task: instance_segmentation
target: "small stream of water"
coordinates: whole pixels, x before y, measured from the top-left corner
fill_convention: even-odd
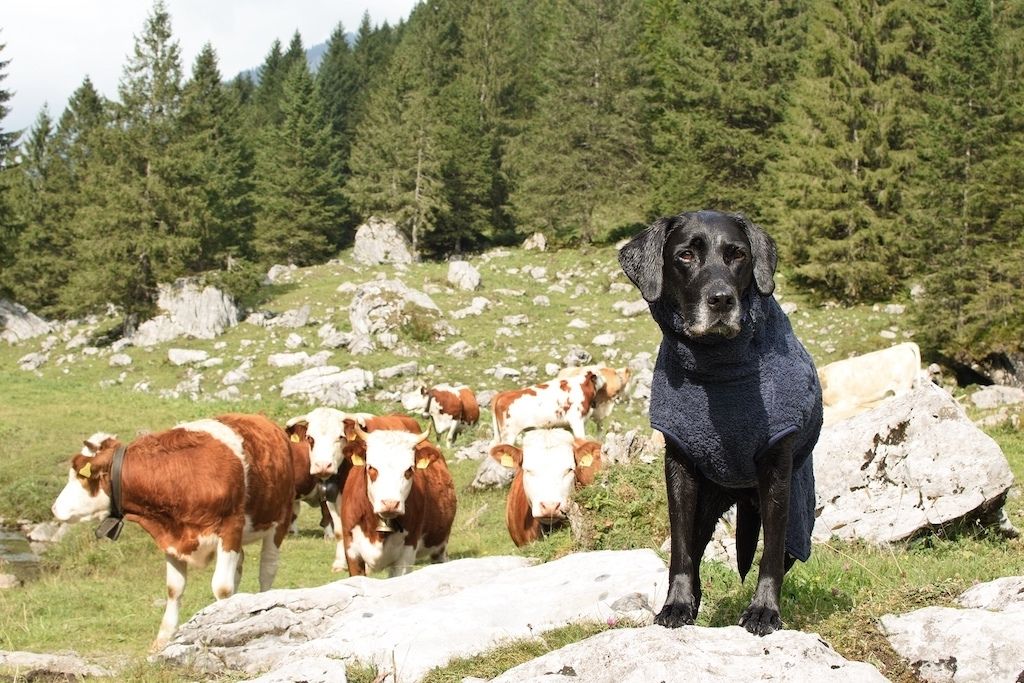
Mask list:
[[[27,537],[15,529],[4,528],[0,527],[0,573],[13,574],[24,582],[37,578],[40,572],[38,555],[33,552]]]

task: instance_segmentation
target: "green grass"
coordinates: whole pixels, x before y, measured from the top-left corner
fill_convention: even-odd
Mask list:
[[[306,404],[280,399],[278,385],[297,369],[270,368],[265,356],[283,350],[283,340],[292,330],[261,328],[242,323],[216,340],[181,340],[149,350],[129,348],[134,364],[122,370],[108,367],[105,355],[86,356],[58,345],[37,373],[18,370],[16,359],[39,348],[39,341],[0,348],[0,518],[44,520],[65,479],[68,456],[94,431],[111,431],[126,439],[182,421],[232,411],[261,412],[280,422],[309,409]],[[601,360],[606,351],[589,343],[598,333],[615,332],[618,364],[641,352],[656,353],[659,332],[647,316],[623,320],[611,305],[637,297],[619,271],[611,246],[576,251],[528,252],[512,249],[499,256],[471,259],[482,273],[484,287],[476,292],[447,291],[432,296],[446,314],[484,295],[493,304],[479,317],[451,321],[459,333],[442,341],[430,339],[427,317],[414,316],[400,332],[399,348],[358,357],[336,350],[330,363],[374,371],[415,358],[422,382],[464,382],[479,390],[512,388],[547,378],[543,369],[579,345]],[[963,528],[889,549],[837,542],[816,546],[810,562],[795,566],[783,586],[783,614],[788,627],[817,632],[847,657],[872,662],[893,680],[914,681],[913,673],[892,651],[875,627],[879,616],[949,602],[975,582],[1024,572],[1024,542]],[[94,540],[91,523],[78,526],[45,556],[42,576],[19,589],[0,592],[0,649],[45,651],[73,649],[93,661],[124,666],[122,680],[163,682],[204,678],[178,669],[148,663],[144,656],[163,612],[164,561],[152,540],[137,525],[127,525],[118,543]],[[452,558],[521,553],[544,561],[581,549],[659,547],[668,532],[661,462],[611,470],[577,498],[586,513],[577,534],[562,530],[523,550],[514,547],[504,526],[504,492],[469,490],[477,464],[449,460],[460,499],[449,552]],[[797,303],[793,326],[819,364],[886,346],[913,336],[908,320],[865,307],[814,307],[780,275],[777,284],[784,301]],[[396,276],[394,267],[354,267],[345,253],[341,263],[297,270],[291,282],[271,287],[261,308],[279,312],[308,304],[311,323],[298,331],[311,353],[320,349],[316,330],[326,322],[346,332],[350,295],[337,292],[339,284]],[[491,677],[522,661],[608,628],[606,624],[579,624],[507,644],[488,654],[454,662],[431,673],[428,681],[455,681],[467,676]],[[317,512],[304,507],[298,535],[286,539],[275,588],[318,586],[344,576],[330,572],[334,546],[321,540]],[[704,602],[698,623],[715,626],[735,623],[750,598],[756,576],[741,584],[733,569],[709,562],[702,570]],[[203,370],[202,399],[163,399],[158,392],[176,387],[191,372],[167,362],[168,347],[202,348],[225,360],[221,367]],[[239,402],[212,401],[206,397],[221,388],[220,377],[247,357],[253,360],[252,378]],[[183,621],[211,601],[211,568],[190,573],[181,616]],[[423,263],[396,275],[412,288],[445,288],[447,263]],[[991,429],[1018,478],[1024,476],[1024,436],[1010,428]],[[648,425],[636,402],[618,405],[610,418],[624,429]],[[373,401],[376,391],[393,387],[380,382],[364,396],[358,409],[396,413],[398,404]],[[465,361],[453,361],[444,350],[457,340],[466,340],[477,352]],[[1024,506],[1015,488],[1006,506],[1012,522],[1024,528]],[[521,378],[497,380],[484,372],[498,365],[527,369]],[[481,425],[459,438],[457,447],[489,434],[489,413],[484,411]],[[246,564],[242,591],[256,590],[255,552]],[[504,317],[525,313],[530,321],[498,336]],[[371,668],[349,667],[351,681],[372,681],[377,674]],[[536,265],[548,269],[545,280],[536,280],[522,270]],[[564,292],[550,289],[560,271],[570,275]],[[57,365],[58,356],[74,352],[76,362]],[[590,325],[584,330],[567,327],[577,317]],[[523,291],[520,296],[495,294],[497,288]],[[149,393],[132,390],[139,381],[149,383]],[[533,303],[540,294],[548,298],[548,306]],[[100,386],[124,372],[123,381]]]

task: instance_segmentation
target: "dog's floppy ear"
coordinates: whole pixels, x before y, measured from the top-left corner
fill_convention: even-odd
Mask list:
[[[663,275],[663,253],[666,237],[673,224],[674,217],[661,217],[634,237],[618,251],[618,259],[623,271],[640,291],[644,299],[649,302],[655,302],[661,295]]]
[[[755,224],[743,215],[738,213],[733,215],[743,228],[751,247],[754,279],[758,290],[762,295],[769,295],[773,293],[775,286],[773,277],[777,264],[777,249],[774,240],[759,226]]]

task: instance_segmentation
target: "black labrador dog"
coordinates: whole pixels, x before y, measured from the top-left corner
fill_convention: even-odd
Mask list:
[[[822,417],[821,391],[812,359],[794,335],[789,322],[772,295],[777,256],[774,240],[742,215],[702,211],[658,219],[619,250],[620,266],[646,299],[663,335],[652,383],[650,423],[667,437],[665,467],[671,534],[668,600],[654,621],[669,628],[694,623],[701,600],[699,566],[717,521],[733,504],[737,504],[737,562],[742,581],[750,569],[762,526],[765,539],[755,594],[738,622],[751,633],[764,635],[782,627],[779,602],[783,576],[796,559],[808,560],[815,507],[811,453],[820,432]]]

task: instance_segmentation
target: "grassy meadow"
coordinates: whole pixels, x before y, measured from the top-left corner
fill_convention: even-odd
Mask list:
[[[40,347],[40,339],[0,350],[0,519],[47,521],[50,504],[65,482],[68,458],[93,431],[111,431],[126,439],[182,421],[232,411],[263,412],[280,422],[306,411],[307,405],[280,398],[279,382],[302,368],[271,368],[265,357],[285,350],[284,339],[293,331],[304,337],[310,354],[320,349],[316,330],[326,322],[347,331],[349,294],[337,291],[344,282],[363,283],[382,274],[428,292],[446,315],[482,295],[493,303],[481,316],[450,321],[459,333],[444,340],[425,340],[412,329],[401,330],[399,348],[356,357],[337,349],[329,363],[374,371],[415,358],[421,383],[464,382],[478,390],[514,388],[547,378],[545,364],[558,363],[576,346],[588,350],[596,359],[622,365],[639,352],[655,353],[659,334],[647,315],[623,319],[612,304],[639,298],[618,270],[613,247],[543,253],[504,250],[470,258],[484,279],[477,292],[454,291],[446,283],[447,264],[428,263],[402,268],[353,266],[348,252],[331,264],[294,271],[291,281],[269,287],[259,308],[279,313],[308,304],[311,323],[297,331],[240,324],[216,340],[178,340],[149,350],[129,347],[132,366],[112,369],[104,352],[91,355],[58,344],[38,372],[20,371],[16,360]],[[1007,540],[985,529],[951,529],[901,547],[883,549],[837,542],[816,546],[810,562],[796,565],[784,584],[783,613],[787,627],[817,632],[843,655],[875,664],[891,680],[914,681],[914,672],[893,653],[874,625],[882,614],[949,602],[974,582],[1024,573],[1024,540]],[[121,669],[121,680],[189,681],[190,673],[146,662],[145,655],[163,614],[164,561],[150,537],[130,523],[117,543],[95,540],[90,523],[77,526],[44,556],[40,576],[20,588],[0,591],[0,649],[48,652],[72,649],[92,661]],[[588,532],[575,541],[564,530],[523,551],[514,548],[504,526],[504,492],[474,492],[468,487],[478,463],[449,460],[460,496],[449,552],[453,558],[522,553],[546,560],[577,549],[659,547],[668,532],[660,463],[610,470],[579,498],[587,514]],[[781,298],[799,305],[790,319],[818,364],[883,347],[913,336],[908,317],[866,307],[813,306],[779,275]],[[275,587],[309,587],[344,577],[330,572],[334,544],[323,541],[316,511],[304,507],[297,534],[286,539]],[[458,661],[431,674],[430,681],[457,681],[468,675],[490,677],[541,653],[609,627],[583,624],[507,645],[487,655]],[[201,371],[204,396],[221,390],[220,377],[249,357],[254,367],[238,401],[161,397],[192,372],[167,362],[168,347],[201,348],[225,362]],[[704,602],[699,623],[712,626],[735,623],[750,597],[755,581],[740,584],[734,570],[712,562],[703,570]],[[182,621],[211,601],[211,568],[190,573],[182,610]],[[1024,475],[1024,435],[1007,426],[988,430],[1003,448],[1018,479]],[[604,426],[623,430],[648,424],[639,401],[619,403]],[[401,412],[400,404],[372,399],[379,390],[393,390],[408,380],[396,377],[365,392],[358,410]],[[458,437],[456,448],[489,434],[489,412],[484,410],[480,426]],[[1007,504],[1011,522],[1024,527],[1024,506],[1015,487]],[[452,360],[444,349],[463,339],[476,350],[465,360]],[[256,590],[256,560],[248,559],[241,590]],[[490,370],[499,365],[524,371],[518,379],[495,379]],[[596,335],[614,332],[617,343],[604,349],[590,343]],[[373,681],[374,671],[354,666],[349,679]],[[503,322],[505,317],[524,314],[529,321],[519,326]],[[74,354],[74,361],[57,363],[64,354]],[[568,325],[575,319],[587,324],[583,329]]]

